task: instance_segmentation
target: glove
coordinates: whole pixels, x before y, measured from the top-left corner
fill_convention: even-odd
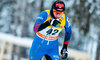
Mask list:
[[[67,45],[64,44],[64,45],[61,51],[61,55],[63,56],[62,59],[66,59],[68,56]]]
[[[50,25],[50,21],[51,20],[47,21],[39,26],[38,31],[40,31]]]
[[[66,59],[68,56],[68,52],[64,49],[61,50],[61,55],[63,56],[62,59]]]
[[[60,24],[62,23],[58,20],[60,19],[53,19],[50,24],[55,27],[56,26],[58,25],[56,24]]]

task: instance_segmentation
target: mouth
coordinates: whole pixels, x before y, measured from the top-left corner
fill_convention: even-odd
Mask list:
[[[58,13],[59,14],[56,14],[57,19],[58,18],[62,15]]]
[[[60,15],[60,13],[57,13],[57,15]]]
[[[62,15],[58,13],[56,15],[58,16]]]

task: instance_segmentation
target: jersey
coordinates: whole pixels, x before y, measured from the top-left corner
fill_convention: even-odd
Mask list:
[[[40,31],[37,31],[39,27],[42,23],[44,23],[49,20],[53,20],[54,19],[50,14],[50,10],[46,10],[42,12],[41,12],[37,19],[35,23],[34,27],[33,31],[34,29],[34,33],[35,31],[37,35],[38,36],[43,39],[51,41],[53,41],[57,39],[59,34],[64,27],[66,32],[65,35],[65,39],[64,37],[65,41],[64,39],[64,44],[68,45],[71,35],[71,27],[69,19],[67,16],[66,17],[64,13],[59,19],[61,23],[61,24],[56,25],[58,26],[53,27],[49,26],[44,29]],[[52,27],[52,31],[49,35],[48,33],[48,36],[47,33]],[[47,35],[47,36],[46,38],[44,37]]]

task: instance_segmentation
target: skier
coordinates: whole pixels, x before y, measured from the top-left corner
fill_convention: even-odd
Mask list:
[[[62,29],[65,28],[66,34],[65,32],[65,37],[63,47],[61,51],[62,56],[64,56],[61,58],[66,59],[68,55],[67,48],[71,35],[71,27],[69,19],[64,13],[65,9],[65,5],[63,1],[55,1],[53,5],[52,6],[51,10],[46,10],[42,12],[41,12],[36,20],[33,31],[37,33],[36,34],[33,41],[30,51],[29,58],[29,60],[39,60],[44,56],[46,56],[47,60],[59,60],[59,56],[58,41],[58,36]]]

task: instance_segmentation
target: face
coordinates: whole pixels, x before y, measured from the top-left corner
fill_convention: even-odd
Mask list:
[[[58,10],[53,9],[53,13],[55,18],[57,19],[61,17],[64,12],[65,11],[61,12],[57,11]]]

